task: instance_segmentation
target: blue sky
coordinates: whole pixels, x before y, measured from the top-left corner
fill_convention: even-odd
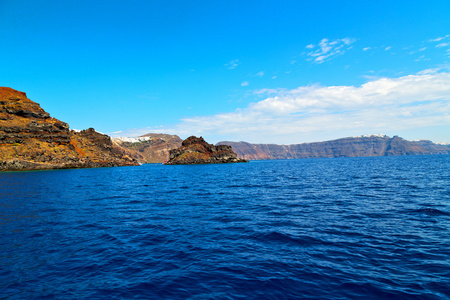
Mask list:
[[[54,117],[66,122],[74,129],[84,129],[90,127],[113,136],[135,136],[152,132],[177,134],[184,139],[190,135],[202,135],[209,143],[224,140],[288,144],[326,140],[349,136],[377,133],[401,136],[408,139],[430,139],[435,142],[450,142],[450,1],[180,1],[36,1],[0,0],[0,85],[26,92],[30,99],[37,102]]]

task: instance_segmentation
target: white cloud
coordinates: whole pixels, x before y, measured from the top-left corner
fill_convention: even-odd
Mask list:
[[[239,65],[239,61],[240,60],[236,59],[234,60],[233,60],[226,64],[224,65],[229,69],[234,69]]]
[[[308,61],[313,61],[319,64],[324,62],[334,57],[344,54],[347,49],[348,51],[350,45],[356,41],[355,39],[351,38],[342,38],[344,39],[339,39],[331,41],[327,39],[322,39],[318,45],[318,49],[314,51],[307,53],[307,56],[309,56]],[[307,48],[311,49],[315,47],[314,45],[308,45]]]
[[[446,47],[450,45],[450,43],[448,42],[446,43],[441,43],[435,46],[438,48],[445,47]]]
[[[278,77],[276,76],[272,76],[272,79],[276,79]]]
[[[363,51],[367,51],[371,49],[371,47],[367,47],[363,48]]]
[[[416,62],[423,61],[427,61],[431,60],[430,58],[426,58],[425,55],[422,55],[416,59],[415,60]]]
[[[263,71],[259,71],[261,72],[258,72],[255,76],[261,77],[264,76],[264,72]]]
[[[434,39],[430,39],[429,42],[438,42],[447,38],[450,37],[450,34],[442,37],[439,37]]]
[[[280,91],[276,96],[268,98],[252,105],[252,110],[263,112],[271,112],[277,114],[290,114],[300,112],[304,113],[314,111],[325,111],[332,110],[333,112],[350,109],[366,109],[370,107],[378,107],[381,105],[391,105],[408,104],[418,101],[443,99],[446,98],[450,101],[450,86],[446,86],[450,81],[450,73],[444,73],[432,74],[428,73],[427,75],[414,75],[406,76],[394,79],[384,78],[378,79],[364,84],[360,87],[348,86],[334,86],[324,87],[315,85],[300,87],[292,90],[284,91]]]
[[[438,73],[441,69],[442,68],[431,68],[429,69],[428,69],[418,72],[417,75],[421,75],[434,74]]]
[[[107,133],[108,135],[113,136],[111,135],[116,135],[122,133],[121,129],[120,131],[118,131]]]
[[[411,54],[411,55],[416,53],[426,51],[424,50],[428,49],[427,47],[423,47],[418,50],[414,50],[407,53],[410,54]]]
[[[385,48],[385,51],[387,51],[391,49],[393,47],[389,46]]]
[[[248,86],[249,84],[249,82],[247,81],[245,81],[241,83],[241,86]]]
[[[254,92],[259,95],[268,95],[265,99],[233,112],[214,115],[188,118],[173,126],[160,129],[159,131],[187,136],[193,134],[213,137],[217,140],[241,140],[264,143],[296,143],[308,141],[321,140],[368,133],[381,132],[385,133],[434,126],[450,126],[450,73],[439,73],[435,70],[426,70],[418,74],[400,77],[375,79],[360,86],[321,86],[317,85],[303,86],[293,89],[265,89]]]

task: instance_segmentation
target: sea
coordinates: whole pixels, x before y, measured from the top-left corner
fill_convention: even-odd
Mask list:
[[[234,164],[165,166],[153,164],[131,167],[0,173],[0,299],[450,299],[450,155],[371,157],[258,161]]]

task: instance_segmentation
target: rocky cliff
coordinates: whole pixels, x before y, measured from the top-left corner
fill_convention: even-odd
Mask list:
[[[52,117],[36,103],[27,98],[25,93],[6,87],[0,87],[0,170],[26,170],[72,168],[100,167],[113,166],[136,165],[137,161],[131,158],[122,150],[114,146],[109,136],[98,133],[92,128],[78,132],[69,129],[69,125]]]
[[[435,144],[430,141],[408,141],[396,136],[391,138],[391,137],[380,135],[368,135],[370,136],[352,137],[339,139],[330,141],[289,145],[263,144],[252,144],[244,142],[221,142],[217,145],[231,145],[238,156],[250,160],[286,159],[313,158],[348,157],[379,156],[408,155],[433,154],[450,154],[450,149],[444,145]]]
[[[187,164],[203,164],[226,163],[248,162],[247,161],[239,158],[237,156],[233,151],[231,146],[225,145],[216,146],[206,143],[202,137],[198,138],[193,135],[182,142],[181,147],[170,151],[170,160],[166,164],[170,165]]]
[[[113,143],[120,147],[125,151],[128,152],[141,163],[162,163],[169,160],[169,151],[178,148],[182,145],[182,139],[175,135],[150,133],[136,138],[113,138]]]

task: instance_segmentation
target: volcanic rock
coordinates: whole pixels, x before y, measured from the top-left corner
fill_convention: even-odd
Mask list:
[[[92,128],[78,132],[69,129],[69,125],[52,117],[41,108],[39,104],[28,99],[25,93],[6,87],[0,87],[0,171],[9,170],[27,170],[73,168],[99,167],[133,165],[137,164],[136,160],[129,157],[127,153],[113,145],[109,136],[97,132]]]
[[[170,165],[191,164],[207,164],[228,163],[249,162],[246,160],[238,158],[236,153],[232,151],[232,147],[227,145],[215,146],[204,141],[202,137],[198,138],[193,135],[182,142],[182,146],[176,149],[170,150],[170,160],[166,164]]]

